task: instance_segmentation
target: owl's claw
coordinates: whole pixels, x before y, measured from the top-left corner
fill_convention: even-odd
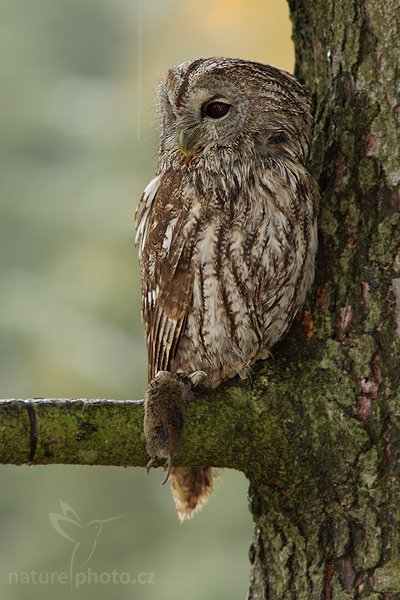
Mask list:
[[[248,380],[249,380],[250,388],[252,391],[254,383],[253,373],[253,369],[248,365],[246,368]]]
[[[168,371],[167,371],[159,370],[161,371],[157,371],[157,372],[154,379],[159,379],[166,376],[171,376],[171,373]]]
[[[202,383],[208,376],[206,372],[199,370],[190,373],[187,371],[178,372],[176,375],[177,378],[185,384],[189,386],[190,389],[193,389]]]
[[[191,382],[193,387],[196,387],[204,381],[208,376],[206,372],[200,370],[192,373],[188,376],[188,378]]]
[[[252,384],[253,373],[253,369],[247,363],[247,365],[243,367],[239,372],[238,370],[238,374],[241,380],[247,380],[249,379]]]

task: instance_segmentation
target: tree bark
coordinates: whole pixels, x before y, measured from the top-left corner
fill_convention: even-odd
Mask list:
[[[400,27],[400,3],[396,0],[290,0],[296,51],[296,74],[312,94],[315,110],[315,124],[312,161],[323,195],[320,219],[320,246],[315,285],[300,323],[275,353],[276,364],[288,374],[286,391],[280,382],[279,398],[266,391],[266,406],[276,401],[288,435],[281,450],[284,458],[273,477],[249,467],[251,509],[255,520],[255,535],[250,554],[253,567],[249,599],[345,599],[365,598],[391,600],[400,598],[400,389],[400,224],[399,201],[400,163],[399,154],[400,80],[399,61]]]

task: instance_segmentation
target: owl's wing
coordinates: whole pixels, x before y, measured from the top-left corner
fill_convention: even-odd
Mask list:
[[[182,199],[181,174],[172,171],[156,176],[145,189],[136,213],[136,242],[139,246],[139,253],[141,268],[142,300],[142,314],[145,325],[148,356],[148,370],[149,380],[153,379],[159,370],[170,370],[186,320],[192,297],[193,275],[191,260],[193,249],[193,242],[190,235],[191,226],[185,217],[186,213]]]

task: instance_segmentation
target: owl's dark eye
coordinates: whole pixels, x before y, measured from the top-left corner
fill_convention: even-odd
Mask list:
[[[220,101],[213,101],[206,105],[204,109],[204,114],[209,117],[213,119],[218,119],[224,116],[230,111],[231,105]]]

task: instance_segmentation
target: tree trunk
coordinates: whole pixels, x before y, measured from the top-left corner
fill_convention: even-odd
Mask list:
[[[400,34],[400,2],[396,0],[290,0],[296,50],[296,74],[312,94],[316,113],[312,161],[323,195],[320,219],[320,246],[315,285],[301,318],[287,339],[275,351],[274,381],[270,381],[264,397],[265,407],[283,422],[286,438],[265,440],[265,444],[277,448],[283,457],[273,475],[254,463],[247,468],[250,485],[250,506],[255,522],[255,533],[250,552],[252,571],[249,599],[346,599],[365,598],[389,600],[400,599],[400,223],[399,200],[400,164],[399,152],[400,82],[399,60]],[[279,398],[273,391],[279,386]]]

